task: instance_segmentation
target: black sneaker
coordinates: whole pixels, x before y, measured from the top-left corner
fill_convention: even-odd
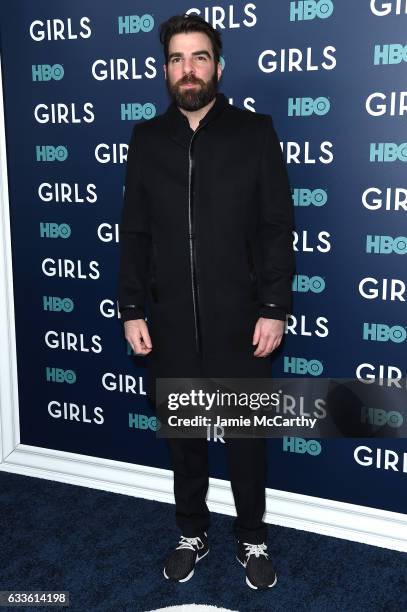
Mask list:
[[[246,582],[248,586],[254,589],[260,589],[273,587],[277,581],[277,576],[273,566],[272,561],[268,558],[267,547],[266,543],[256,544],[252,544],[245,542],[238,541],[237,548],[237,560],[246,568]]]
[[[199,537],[186,537],[181,535],[177,548],[171,553],[166,562],[163,571],[165,578],[179,582],[184,582],[188,580],[193,576],[195,564],[201,559],[208,554],[209,550],[207,534],[206,532]]]

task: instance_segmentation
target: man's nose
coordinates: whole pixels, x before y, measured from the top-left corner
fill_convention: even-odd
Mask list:
[[[184,74],[189,74],[189,73],[193,74],[194,72],[194,67],[191,59],[185,58],[183,65],[183,70]]]

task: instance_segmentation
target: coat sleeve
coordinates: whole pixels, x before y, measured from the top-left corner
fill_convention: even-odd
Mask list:
[[[137,131],[135,125],[132,132],[128,149],[125,179],[125,188],[122,212],[119,227],[119,260],[118,293],[119,310],[123,322],[133,319],[145,318],[145,301],[151,243],[151,234],[145,194],[142,184],[139,149],[137,142]]]
[[[283,319],[291,309],[292,279],[295,264],[293,246],[294,217],[291,190],[286,166],[271,116],[267,115],[266,120],[264,146],[261,159],[259,183],[259,204],[260,208],[258,232],[261,255],[261,263],[259,289],[259,297],[261,305],[259,311],[259,316],[270,318]]]

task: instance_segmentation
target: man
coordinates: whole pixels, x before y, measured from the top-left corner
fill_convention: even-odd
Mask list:
[[[164,114],[134,126],[128,150],[124,203],[120,231],[119,306],[127,340],[137,354],[147,356],[150,395],[153,400],[156,377],[270,377],[270,363],[265,359],[281,342],[286,314],[290,308],[293,255],[292,240],[293,218],[291,192],[279,142],[270,115],[257,114],[232,106],[218,89],[221,72],[220,56],[222,45],[220,34],[198,15],[173,16],[160,27],[160,35],[165,57],[164,74],[172,102]],[[233,527],[237,542],[237,559],[245,568],[247,584],[253,588],[268,588],[276,583],[277,577],[267,550],[267,529],[262,519],[265,509],[266,463],[266,442],[264,438],[229,438],[225,443],[231,483],[237,514]],[[168,439],[173,470],[176,522],[182,533],[178,545],[169,556],[164,567],[165,577],[182,583],[193,575],[195,563],[209,552],[207,532],[211,518],[205,500],[208,488],[208,449],[206,439]]]

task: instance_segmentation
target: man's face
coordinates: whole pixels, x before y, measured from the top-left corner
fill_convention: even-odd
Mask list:
[[[168,54],[168,66],[164,65],[164,70],[169,94],[179,107],[188,111],[195,111],[207,105],[216,95],[221,74],[220,64],[215,65],[211,42],[208,36],[201,32],[178,33],[170,38]]]

